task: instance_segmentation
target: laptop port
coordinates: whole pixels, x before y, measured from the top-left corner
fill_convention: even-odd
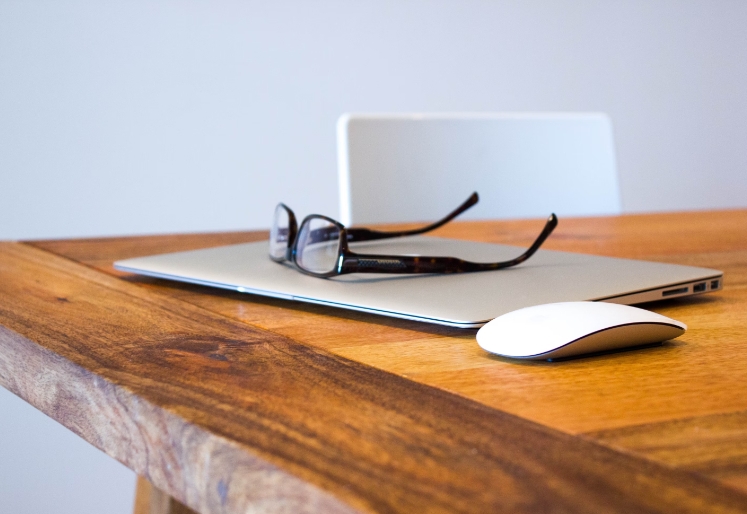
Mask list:
[[[710,284],[710,286],[712,290],[720,288],[719,287],[719,280],[712,280]]]
[[[698,283],[700,284],[695,284],[693,287],[693,292],[695,293],[704,292],[706,289],[706,283]]]
[[[687,286],[685,287],[684,287],[668,290],[662,292],[662,296],[665,297],[674,295],[687,293],[689,288]]]

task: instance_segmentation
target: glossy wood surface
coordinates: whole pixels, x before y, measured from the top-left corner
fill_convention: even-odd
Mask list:
[[[260,239],[264,233],[245,233],[6,244],[0,254],[0,325],[6,326],[0,358],[0,382],[68,426],[88,423],[79,433],[200,512],[217,512],[215,484],[173,478],[154,462],[144,465],[131,457],[140,447],[116,450],[123,435],[100,429],[108,414],[89,408],[72,414],[39,399],[38,377],[19,364],[26,352],[42,350],[89,373],[88,380],[102,379],[176,423],[189,428],[235,458],[243,457],[254,466],[272,466],[272,475],[302,487],[301,496],[340,510],[385,511],[477,511],[495,510],[726,511],[747,509],[747,436],[742,422],[747,414],[747,328],[747,211],[728,211],[564,220],[545,246],[549,248],[712,267],[725,270],[725,291],[692,299],[651,304],[649,308],[689,324],[686,336],[660,347],[555,363],[518,363],[488,356],[474,343],[474,332],[268,299],[124,275],[113,270],[111,261],[126,257]],[[455,223],[439,230],[441,236],[523,245],[533,240],[543,221]],[[147,449],[190,461],[195,455],[175,456],[184,449],[162,433],[155,441],[140,441]],[[87,308],[74,309],[53,290],[72,286]],[[232,506],[257,506],[257,497],[243,496],[230,487]],[[244,478],[247,485],[258,476],[230,466],[214,473]],[[277,492],[262,508],[291,505]],[[59,381],[86,383],[61,369]],[[84,388],[68,402],[85,402]],[[292,433],[293,450],[279,449]],[[161,417],[139,419],[146,427]]]

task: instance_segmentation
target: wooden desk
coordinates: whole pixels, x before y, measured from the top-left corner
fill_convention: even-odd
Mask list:
[[[712,267],[725,270],[724,292],[650,305],[653,310],[684,321],[691,328],[682,338],[660,347],[556,363],[514,362],[487,355],[475,344],[473,332],[129,276],[113,271],[113,259],[261,239],[263,232],[0,244],[0,384],[201,513],[287,512],[746,512],[747,504],[747,210],[563,220],[545,247]],[[525,245],[531,241],[542,221],[456,222],[438,231],[442,236]]]

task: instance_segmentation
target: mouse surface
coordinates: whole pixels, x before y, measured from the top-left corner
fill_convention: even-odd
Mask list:
[[[685,324],[667,317],[642,309],[625,305],[601,302],[565,302],[533,306],[521,309],[499,316],[482,327],[477,334],[478,344],[486,351],[506,357],[541,360],[562,358],[577,355],[656,343],[675,338],[683,334],[687,328]]]

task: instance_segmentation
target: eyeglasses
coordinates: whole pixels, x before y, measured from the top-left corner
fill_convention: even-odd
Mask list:
[[[531,257],[557,226],[558,220],[554,213],[550,215],[541,233],[527,250],[516,258],[507,261],[487,263],[473,262],[451,257],[363,254],[352,252],[347,243],[401,237],[422,234],[442,226],[477,203],[480,197],[474,192],[462,205],[439,221],[417,229],[398,231],[381,231],[365,228],[347,228],[336,220],[325,216],[313,214],[304,218],[299,228],[293,211],[282,202],[276,207],[270,234],[269,257],[276,262],[290,261],[301,272],[318,277],[329,277],[351,273],[387,273],[398,274],[471,272],[502,269],[518,265]]]

